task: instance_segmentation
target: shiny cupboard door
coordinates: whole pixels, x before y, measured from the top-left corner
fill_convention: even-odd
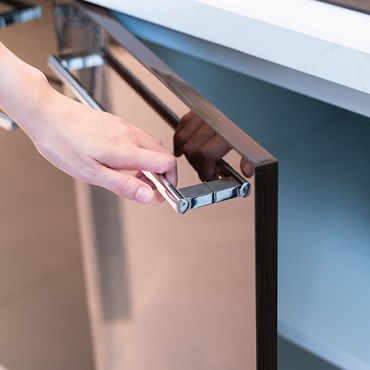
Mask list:
[[[7,0],[0,0],[0,29],[4,28],[11,25],[19,23],[23,23],[40,18],[42,14],[42,10],[40,6],[27,3],[19,1]]]
[[[22,2],[9,0],[2,0],[0,3],[0,31],[5,28],[16,24],[23,23],[34,20],[40,18],[42,14],[42,10],[40,6],[36,5],[27,4]],[[17,126],[13,120],[0,110],[0,128],[2,128],[10,131],[16,128]],[[1,33],[0,35],[0,42],[1,40]]]
[[[122,199],[100,188],[80,183],[76,184],[88,302],[96,366],[100,370],[276,370],[276,279],[277,219],[277,161],[201,96],[101,8],[67,2],[57,2],[55,9],[57,30],[62,55],[50,57],[50,66],[65,83],[69,94],[95,109],[106,110],[159,137],[167,147],[181,155],[178,160],[179,182],[175,189],[163,185],[164,179],[152,173],[168,201],[144,206]],[[183,201],[188,203],[183,213],[173,205]]]

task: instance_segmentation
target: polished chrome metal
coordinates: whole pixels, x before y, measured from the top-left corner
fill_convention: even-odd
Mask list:
[[[147,171],[142,171],[145,176],[154,183],[156,187],[161,194],[178,214],[184,214],[189,208],[189,203],[177,190],[163,175],[157,174]]]
[[[240,191],[243,185],[233,177],[227,177],[219,180],[211,181],[207,183],[208,187],[212,190],[214,198],[213,197],[213,202],[216,203],[226,200],[234,198],[240,196]],[[246,183],[248,186],[249,188],[249,183]]]
[[[190,208],[197,208],[208,205],[212,204],[214,198],[212,188],[208,187],[206,183],[202,183],[194,185],[184,188],[177,190],[188,203]]]
[[[8,116],[5,113],[1,112],[0,113],[0,127],[9,131],[11,131],[17,128],[18,127],[16,123]]]
[[[158,190],[162,195],[176,211],[179,214],[184,214],[187,210],[209,205],[242,196],[245,193],[249,194],[250,185],[245,179],[244,182],[240,182],[232,176],[208,182],[177,189],[162,175],[154,174],[143,170],[144,175],[150,179],[156,186]]]
[[[69,65],[67,61],[51,54],[48,59],[48,64],[51,69],[60,79],[76,96],[80,102],[96,110],[104,111],[104,110],[101,106],[88,92],[79,82],[68,70]],[[77,64],[77,57],[71,59],[74,60],[73,64],[83,65],[84,61],[84,57],[81,57]]]
[[[237,197],[246,197],[250,191],[250,183],[245,179],[226,162],[221,159],[217,164],[217,170],[220,176],[220,179],[205,183],[198,184],[183,188],[177,190],[163,175],[153,173],[146,171],[142,171],[145,176],[153,182],[161,194],[178,214],[184,214],[187,210],[209,205]],[[58,77],[65,83],[81,102],[94,109],[104,111],[103,107],[97,102],[81,84],[70,72],[71,69],[79,70],[104,64],[104,53],[92,53],[94,54],[67,55],[62,58],[54,55],[49,56],[49,66]]]
[[[238,178],[231,176],[208,182],[177,189],[162,175],[154,174],[143,170],[144,175],[150,179],[156,186],[158,190],[162,195],[175,210],[179,214],[184,214],[187,210],[209,205],[242,196],[247,196],[250,191],[250,185],[246,180],[240,181],[241,176],[239,174]],[[230,167],[227,163],[223,161],[226,167]]]
[[[42,14],[42,7],[38,5],[27,4],[22,2],[9,0],[1,0],[0,5],[5,5],[6,9],[3,11],[0,10],[0,29],[8,26],[14,24],[23,23],[41,18]]]
[[[245,197],[247,197],[250,193],[250,186],[249,182],[244,179],[235,169],[226,162],[222,160],[217,163],[217,170],[221,176],[226,176],[224,177],[230,176],[234,178],[235,180],[241,184],[239,188],[238,189],[238,196]]]
[[[63,57],[63,59],[59,58],[62,65],[68,70],[79,70],[87,68],[96,67],[104,64],[104,56],[98,53],[88,53],[86,54],[74,54],[68,57],[67,55]]]

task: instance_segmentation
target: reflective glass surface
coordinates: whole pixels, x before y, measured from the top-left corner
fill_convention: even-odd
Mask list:
[[[210,106],[166,66],[141,47],[136,50],[136,43],[127,34],[128,49],[101,28],[93,26],[73,9],[57,9],[57,26],[61,50],[70,54],[61,57],[64,65],[97,103],[93,102],[97,109],[104,109],[160,139],[166,147],[178,156],[178,182],[175,189],[191,198],[187,189],[196,190],[199,205],[209,204],[178,215],[166,201],[144,206],[120,198],[102,189],[78,183],[77,188],[89,306],[96,360],[99,369],[156,370],[220,369],[237,370],[256,369],[259,360],[262,364],[266,356],[257,356],[257,326],[260,318],[274,317],[274,303],[270,315],[257,314],[256,276],[260,274],[256,262],[261,257],[256,254],[256,231],[263,224],[256,225],[256,162],[272,160],[267,153],[238,129],[214,107]],[[239,187],[236,191],[235,178],[248,185],[248,190],[242,198]],[[276,335],[272,319],[271,339]],[[137,56],[148,62],[145,66],[138,61]],[[260,200],[265,190],[260,186]],[[274,358],[274,346],[269,354]],[[262,213],[264,204],[259,202]],[[264,254],[263,242],[259,243]],[[226,162],[226,170],[220,159]],[[269,339],[259,335],[267,343]],[[263,174],[259,171],[260,183]],[[267,304],[262,307],[268,312]],[[266,292],[270,286],[267,281]]]

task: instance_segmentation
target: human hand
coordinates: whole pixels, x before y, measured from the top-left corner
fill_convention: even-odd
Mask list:
[[[19,59],[0,42],[0,106],[28,135],[33,141],[40,153],[53,164],[68,174],[85,182],[103,187],[123,197],[143,203],[148,203],[153,199],[154,193],[149,180],[140,172],[134,176],[123,172],[123,170],[136,171],[146,170],[165,175],[176,186],[177,178],[175,157],[161,145],[160,141],[141,130],[108,113],[93,110],[59,93],[49,85],[43,73]]]
[[[154,193],[148,179],[139,171],[135,176],[121,171],[138,171],[145,170],[166,175],[169,181],[176,185],[177,178],[175,157],[163,146],[160,141],[147,133],[108,113],[95,111],[55,91],[50,88],[44,97],[42,106],[29,114],[24,125],[28,134],[34,142],[39,152],[54,165],[68,174],[85,182],[103,187],[125,198],[143,203],[148,203],[152,201]]]
[[[218,179],[218,175],[216,170],[217,162],[225,156],[231,149],[230,145],[205,122],[193,112],[189,112],[182,119],[176,130],[174,137],[174,152],[176,156],[185,155],[189,162],[197,172],[202,181],[209,181]],[[246,159],[242,158],[240,165],[241,170],[245,176],[250,177],[253,175],[253,168]]]

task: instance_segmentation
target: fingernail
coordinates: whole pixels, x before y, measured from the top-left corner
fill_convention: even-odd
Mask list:
[[[145,187],[140,187],[136,193],[135,198],[138,202],[145,203],[150,203],[153,199],[153,191]]]

